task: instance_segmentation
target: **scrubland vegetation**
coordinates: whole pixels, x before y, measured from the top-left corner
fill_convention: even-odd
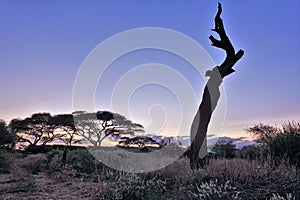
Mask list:
[[[300,124],[293,122],[284,125],[280,128],[260,124],[247,129],[261,145],[245,147],[237,150],[231,143],[218,143],[213,150],[218,153],[219,157],[210,159],[205,169],[195,170],[190,169],[188,158],[182,158],[163,168],[152,172],[144,173],[128,173],[115,170],[97,161],[87,150],[81,149],[69,150],[65,162],[63,158],[64,150],[54,150],[44,153],[33,154],[2,147],[0,153],[0,199],[296,199],[300,199],[300,178],[299,174],[300,138]]]

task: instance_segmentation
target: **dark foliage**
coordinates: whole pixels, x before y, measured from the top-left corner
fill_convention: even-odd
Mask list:
[[[262,148],[259,146],[246,146],[236,152],[237,153],[237,157],[244,159],[255,160],[257,160],[261,158]]]
[[[127,137],[121,137],[119,140],[119,145],[127,146],[136,145],[139,147],[144,147],[148,145],[159,145],[160,147],[160,143],[157,142],[157,141],[150,137],[146,136],[137,136],[135,137],[131,137],[133,138]]]
[[[289,122],[291,123],[284,124],[281,129],[273,126],[260,124],[250,128],[246,129],[246,131],[254,135],[258,142],[262,143],[263,152],[263,156],[266,160],[269,155],[276,165],[278,165],[284,161],[299,168],[300,166],[300,122]]]
[[[10,173],[11,169],[11,165],[8,157],[9,154],[5,151],[7,150],[4,150],[0,149],[0,174],[5,173]]]
[[[216,144],[215,145],[213,149],[215,152],[219,154],[222,158],[231,159],[235,157],[236,156],[236,152],[237,150],[235,146],[232,142],[225,142],[221,141]]]
[[[5,122],[4,121],[0,119],[0,148],[11,149],[15,146],[16,138],[16,136],[13,131],[10,131],[8,127],[7,127]]]
[[[40,143],[41,148],[42,147],[48,143],[53,141],[54,139],[59,137],[60,136],[55,134],[55,129],[57,125],[57,121],[56,123],[54,116],[53,118],[50,113],[38,113],[34,114],[30,117],[23,119],[14,119],[10,122],[10,126],[11,130],[17,133],[19,143],[20,142],[26,142],[31,146],[36,146]]]

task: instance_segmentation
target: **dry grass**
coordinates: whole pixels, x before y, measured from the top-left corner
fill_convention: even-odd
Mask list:
[[[74,169],[71,164],[61,167],[61,159],[60,154],[54,155],[45,167],[45,154],[37,154],[24,157],[20,156],[13,157],[15,161],[12,165],[11,174],[6,174],[0,175],[0,199],[28,199],[31,197],[37,199],[105,199],[164,199],[260,199],[300,199],[300,184],[299,171],[282,163],[281,165],[275,168],[271,168],[269,163],[261,163],[254,161],[239,159],[226,159],[212,160],[205,170],[194,171],[190,170],[188,159],[181,159],[168,166],[154,172],[138,174],[119,172],[108,167],[96,169],[93,173],[85,173]],[[32,169],[37,172],[32,174]]]
[[[264,171],[257,162],[258,161],[253,161],[241,159],[230,159],[232,160],[226,159],[220,159],[216,160],[212,160],[208,166],[205,172],[207,176],[214,177],[224,177],[233,180],[239,179],[243,181],[248,182],[265,173]]]
[[[300,180],[299,173],[294,167],[288,166],[282,162],[282,164],[275,168],[274,167],[270,168],[271,163],[259,163],[258,161],[254,161],[239,159],[225,160],[213,160],[209,165],[205,172],[206,176],[211,178],[213,177],[221,181],[224,185],[224,182],[229,181],[236,189],[234,192],[238,191],[241,197],[249,199],[290,199],[290,197],[297,199],[300,199]]]

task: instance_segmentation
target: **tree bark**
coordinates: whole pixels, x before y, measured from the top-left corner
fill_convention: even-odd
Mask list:
[[[208,126],[211,119],[212,114],[216,107],[220,96],[220,92],[219,88],[224,78],[235,71],[233,67],[240,58],[244,55],[244,50],[239,50],[236,54],[234,48],[227,35],[224,28],[223,22],[221,18],[222,8],[221,4],[219,2],[218,7],[218,11],[215,18],[215,28],[211,30],[214,31],[220,36],[220,41],[211,35],[209,38],[212,42],[212,46],[223,49],[226,53],[226,57],[222,64],[212,69],[207,71],[206,74],[209,78],[205,87],[201,102],[191,128],[191,136],[190,159],[190,163],[191,169],[197,169],[205,167],[205,159],[207,155],[207,140],[206,138]]]

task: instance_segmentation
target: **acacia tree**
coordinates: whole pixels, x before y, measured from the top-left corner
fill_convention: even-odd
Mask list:
[[[102,141],[106,138],[110,136],[115,137],[119,137],[122,135],[134,135],[135,132],[143,132],[144,130],[142,125],[135,123],[123,116],[119,114],[106,111],[99,111],[95,113],[87,113],[80,111],[82,112],[77,112],[74,116],[76,127],[77,133],[88,141],[95,146],[101,146]]]
[[[206,84],[202,98],[202,102],[201,102],[196,115],[193,122],[191,130],[191,136],[190,159],[190,165],[192,169],[198,169],[204,166],[204,161],[207,154],[207,149],[206,138],[208,126],[211,119],[212,114],[215,109],[217,104],[220,97],[220,92],[219,87],[225,77],[229,75],[235,71],[233,67],[240,58],[244,55],[244,50],[239,50],[236,54],[234,48],[227,35],[224,28],[223,22],[221,18],[222,8],[221,4],[219,2],[218,7],[218,11],[215,18],[215,28],[211,30],[215,32],[220,36],[219,40],[212,35],[208,38],[212,41],[212,46],[222,49],[226,52],[226,57],[222,64],[206,72],[206,76],[210,77]]]
[[[56,131],[58,135],[59,133],[59,139],[63,141],[66,145],[71,146],[79,141],[76,137],[78,134],[76,131],[73,116],[72,114],[60,114],[54,116],[53,119],[56,126]]]
[[[80,141],[80,139],[76,139],[76,135],[77,137],[78,135],[75,128],[74,119],[72,114],[58,114],[60,115],[55,115],[53,118],[54,124],[56,125],[55,130],[57,135],[59,135],[59,139],[64,142],[67,146],[71,146],[79,141]],[[66,147],[65,146],[63,153],[62,159],[62,163],[65,164],[67,159],[68,148]]]
[[[281,130],[278,128],[270,125],[266,125],[261,123],[256,125],[255,125],[252,127],[247,128],[245,131],[249,133],[254,137],[257,142],[262,143],[266,143],[273,139],[276,136],[280,134],[281,134]]]
[[[23,119],[13,119],[10,123],[10,127],[13,131],[17,133],[18,141],[21,142],[26,142],[32,147],[39,145],[42,147],[46,145],[47,143],[52,142],[55,138],[59,138],[60,136],[61,135],[55,133],[55,129],[57,125],[54,119],[51,115],[50,113],[38,113],[34,114],[30,117]]]
[[[137,145],[139,147],[145,147],[147,145],[159,145],[160,147],[160,143],[157,142],[157,141],[150,137],[146,136],[136,136],[131,138],[129,137],[121,137],[118,142],[119,144],[120,145],[127,146],[127,147],[131,145]]]

